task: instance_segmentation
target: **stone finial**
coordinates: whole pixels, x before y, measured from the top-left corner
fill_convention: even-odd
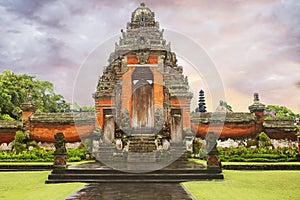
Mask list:
[[[37,110],[36,106],[35,105],[32,101],[32,93],[28,93],[27,96],[27,101],[23,103],[22,103],[20,107],[21,107],[22,111],[29,111],[33,113]]]
[[[32,93],[28,93],[27,96],[27,100],[28,102],[32,102]]]
[[[249,109],[251,113],[258,111],[263,112],[265,109],[265,105],[261,103],[260,103],[259,99],[259,95],[258,93],[254,93],[254,97],[253,104],[248,107],[248,109]]]
[[[140,5],[141,7],[145,7],[145,3],[143,1]]]
[[[259,94],[258,93],[254,93],[254,103],[259,103]]]

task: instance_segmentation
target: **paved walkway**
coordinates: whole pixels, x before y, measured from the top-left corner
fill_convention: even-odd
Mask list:
[[[68,200],[127,200],[172,200],[182,200],[193,199],[184,189],[180,184],[176,183],[165,184],[165,183],[161,184],[145,183],[141,184],[133,183],[118,183],[114,184],[110,183],[106,183],[102,184],[89,184],[84,187],[70,196],[65,199]]]

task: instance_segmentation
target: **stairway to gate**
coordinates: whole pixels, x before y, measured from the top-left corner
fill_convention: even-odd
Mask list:
[[[154,136],[144,137],[136,136],[130,139],[128,155],[127,160],[127,162],[132,163],[151,163],[156,162],[156,152],[157,148],[155,142],[155,138]]]

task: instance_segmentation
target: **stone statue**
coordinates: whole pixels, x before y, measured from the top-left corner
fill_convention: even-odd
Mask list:
[[[130,127],[129,122],[130,122],[130,118],[129,113],[127,109],[125,109],[123,115],[123,120],[124,118],[123,124],[124,124],[123,128],[128,129]]]
[[[215,148],[217,144],[217,136],[216,134],[212,132],[208,132],[206,136],[206,140],[207,148],[209,151]]]
[[[56,168],[64,168],[66,167],[67,157],[66,158],[67,154],[66,148],[65,146],[66,140],[62,132],[59,132],[54,135],[55,141],[55,149],[56,147],[54,154],[54,163],[53,167]]]
[[[54,134],[55,142],[55,152],[53,153],[58,154],[64,154],[66,153],[66,149],[65,144],[66,140],[62,132],[58,132],[58,134],[57,132],[55,136]]]

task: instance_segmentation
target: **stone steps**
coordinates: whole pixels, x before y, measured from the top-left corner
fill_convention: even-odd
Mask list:
[[[155,144],[155,137],[134,137],[130,139],[129,148],[129,152],[143,153],[147,153],[155,151],[157,148]]]
[[[202,180],[223,179],[223,176],[220,171],[216,170],[160,170],[148,173],[128,173],[111,169],[69,169],[65,170],[53,170],[52,172],[48,177],[47,183],[57,183],[76,182],[99,183],[155,183],[174,183],[190,181]]]

